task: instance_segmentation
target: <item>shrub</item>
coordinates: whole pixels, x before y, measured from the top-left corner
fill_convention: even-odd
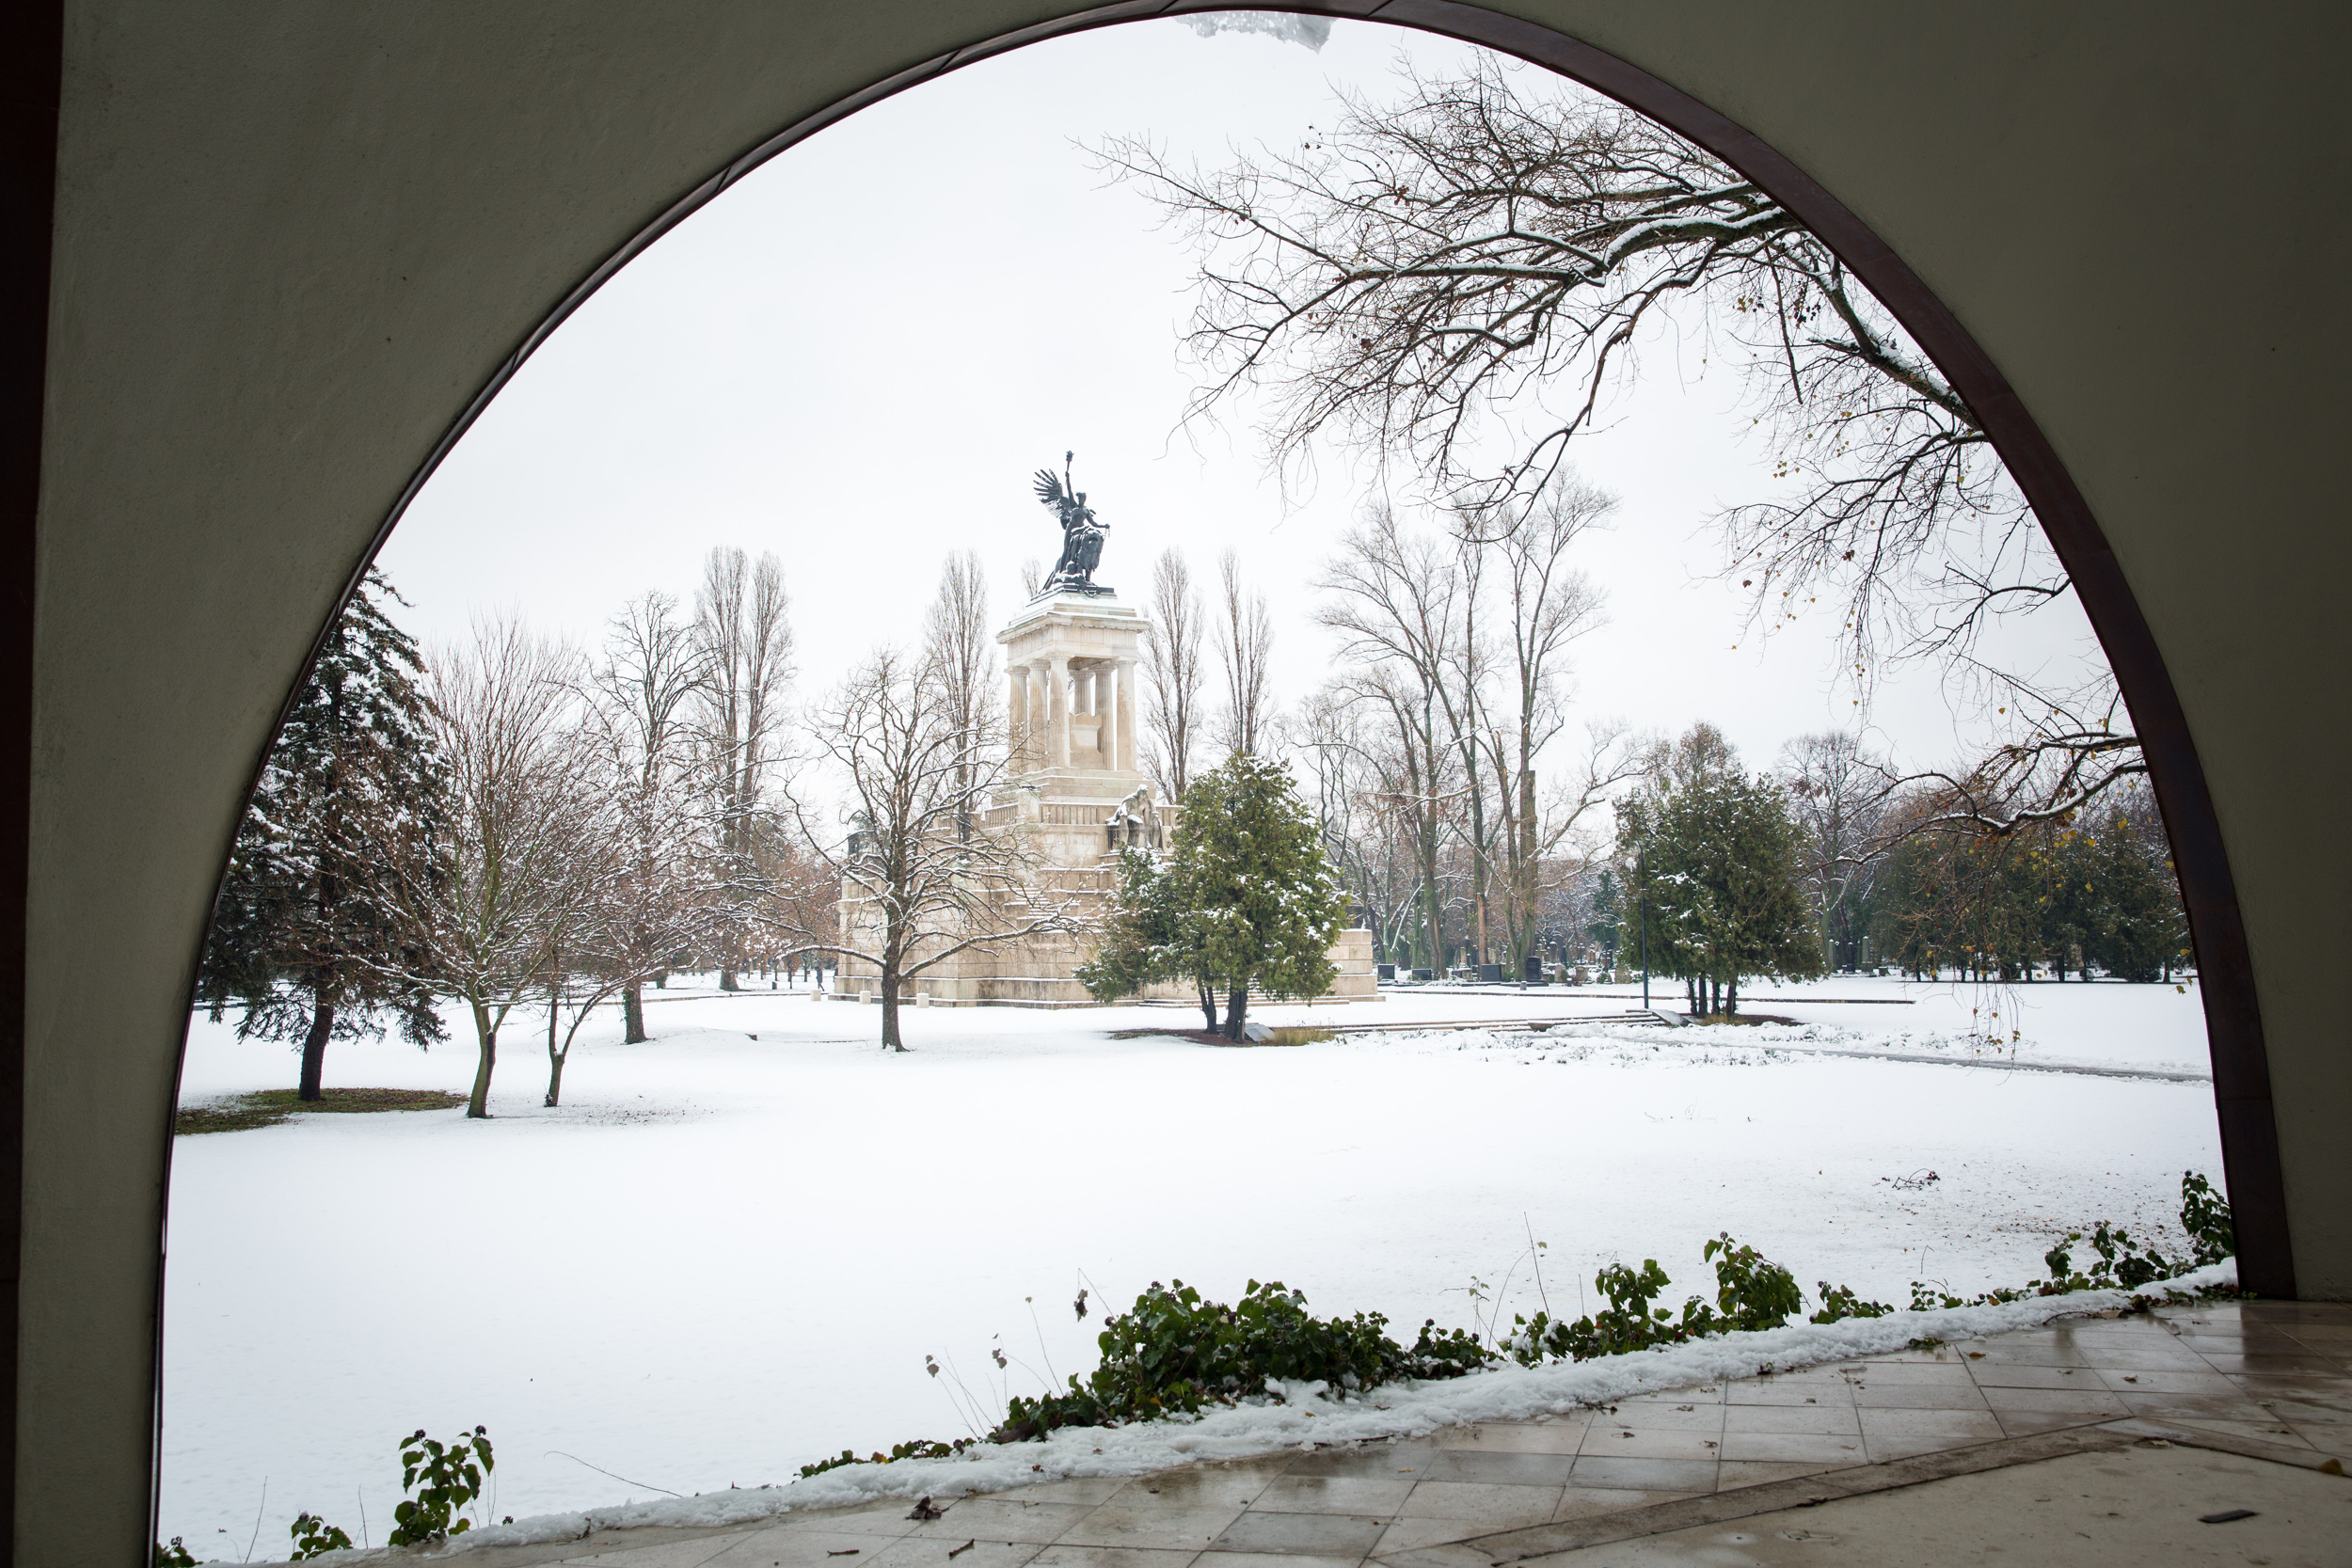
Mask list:
[[[1724,1232],[1704,1245],[1703,1258],[1713,1262],[1718,1286],[1713,1307],[1694,1296],[1685,1302],[1678,1319],[1670,1309],[1650,1306],[1671,1282],[1655,1259],[1645,1259],[1639,1272],[1620,1263],[1601,1270],[1595,1286],[1610,1305],[1601,1311],[1568,1323],[1539,1311],[1533,1319],[1516,1318],[1514,1335],[1503,1343],[1506,1352],[1522,1365],[1534,1366],[1546,1358],[1583,1360],[1628,1353],[1727,1332],[1779,1327],[1803,1306],[1802,1293],[1790,1272]]]
[[[2195,1266],[2209,1266],[2233,1257],[2235,1245],[2233,1220],[2228,1201],[2214,1192],[2205,1176],[2191,1172],[2183,1173],[2181,1221],[2191,1241]]]
[[[1759,1330],[1779,1327],[1803,1308],[1803,1295],[1790,1271],[1763,1258],[1752,1246],[1734,1243],[1725,1231],[1704,1245],[1703,1259],[1714,1261],[1718,1284],[1716,1322],[1722,1325],[1711,1332]]]
[[[1390,1338],[1380,1313],[1318,1320],[1307,1311],[1303,1293],[1252,1279],[1236,1306],[1206,1301],[1179,1279],[1168,1288],[1153,1281],[1127,1313],[1110,1317],[1097,1338],[1103,1362],[1085,1383],[1072,1375],[1066,1392],[1012,1400],[993,1441],[1019,1441],[1064,1426],[1097,1426],[1185,1412],[1265,1392],[1270,1381],[1323,1381],[1342,1396],[1403,1378],[1460,1376],[1490,1359],[1472,1337],[1459,1330],[1438,1333],[1431,1319],[1409,1350]]]
[[[884,1465],[906,1459],[951,1457],[975,1445],[975,1438],[962,1438],[947,1443],[927,1440],[914,1440],[895,1445],[887,1453],[876,1452],[862,1460],[852,1450],[845,1449],[840,1455],[799,1467],[800,1478],[805,1479],[843,1466],[863,1464]]]
[[[1830,1286],[1825,1280],[1817,1283],[1822,1299],[1822,1307],[1811,1316],[1810,1323],[1827,1324],[1849,1319],[1866,1319],[1886,1316],[1896,1309],[1890,1305],[1862,1299],[1849,1286]]]
[[[427,1437],[422,1428],[402,1442],[403,1488],[416,1493],[394,1507],[395,1527],[387,1541],[389,1545],[418,1544],[440,1541],[471,1528],[460,1512],[481,1495],[483,1475],[495,1468],[492,1450],[482,1425],[448,1445]]]
[[[2230,1207],[2201,1174],[2184,1172],[2180,1221],[2190,1241],[2190,1254],[2175,1259],[2136,1244],[2124,1230],[2101,1220],[2088,1232],[2070,1232],[2044,1256],[2052,1281],[2039,1291],[2044,1295],[2087,1289],[2132,1289],[2227,1259],[2234,1254],[2234,1227]],[[2072,1248],[2086,1240],[2098,1259],[2086,1274],[2074,1272]]]
[[[295,1547],[290,1555],[290,1560],[303,1560],[330,1551],[351,1549],[353,1543],[347,1532],[339,1528],[327,1526],[322,1518],[304,1511],[289,1529]]]
[[[153,1554],[154,1568],[196,1568],[197,1560],[185,1546],[182,1536],[173,1536],[167,1544],[160,1542],[155,1544]]]

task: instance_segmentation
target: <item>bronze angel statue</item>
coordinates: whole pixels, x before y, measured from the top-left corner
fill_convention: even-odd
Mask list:
[[[1049,468],[1040,468],[1033,483],[1040,502],[1056,510],[1064,536],[1060,553],[1053,570],[1041,587],[1040,596],[1067,589],[1099,595],[1112,591],[1093,583],[1090,577],[1099,561],[1106,526],[1099,522],[1093,510],[1086,505],[1086,493],[1076,492],[1069,481],[1070,465],[1075,453],[1065,452],[1065,475],[1057,477]]]

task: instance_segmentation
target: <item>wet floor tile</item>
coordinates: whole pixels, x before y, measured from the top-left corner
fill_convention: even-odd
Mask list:
[[[1708,1460],[1720,1458],[1721,1430],[1609,1430],[1597,1426],[1586,1436],[1581,1454],[1604,1458],[1642,1458]]]
[[[1572,1455],[1558,1454],[1464,1452],[1460,1450],[1450,1450],[1435,1455],[1420,1479],[1426,1481],[1541,1486],[1558,1486],[1567,1480],[1573,1462]]]
[[[889,1544],[873,1560],[872,1568],[1022,1568],[1045,1548],[1043,1543],[1008,1542],[970,1536],[953,1539],[907,1537]],[[867,1562],[864,1557],[829,1562],[827,1568],[844,1568]]]
[[[1570,1454],[1576,1453],[1592,1418],[1587,1415],[1555,1422],[1537,1424],[1495,1424],[1450,1430],[1438,1438],[1439,1449],[1477,1452]]]
[[[1563,1487],[1432,1481],[1422,1483],[1403,1505],[1400,1516],[1446,1518],[1466,1522],[1492,1531],[1548,1522],[1556,1512]]]
[[[1995,1413],[2069,1414],[2084,1419],[2125,1419],[2132,1412],[2117,1396],[2096,1387],[2071,1389],[1995,1388],[1984,1390],[1985,1399]]]
[[[1143,1547],[1202,1550],[1243,1513],[1240,1507],[1162,1507],[1155,1497],[1137,1501],[1114,1500],[1099,1506],[1067,1530],[1057,1544]]]
[[[772,1528],[756,1531],[701,1560],[709,1568],[856,1568],[866,1560],[881,1556],[898,1538],[796,1528]]]
[[[1329,1556],[1359,1559],[1371,1551],[1389,1523],[1388,1518],[1317,1514],[1260,1513],[1254,1511],[1238,1519],[1217,1536],[1215,1547],[1220,1552],[1243,1552],[1302,1556]]]
[[[1338,1555],[1279,1554],[1212,1548],[1194,1560],[1198,1568],[1353,1568],[1362,1560],[1364,1554]]]
[[[1027,1542],[1043,1544],[1054,1541],[1092,1510],[1088,1504],[1076,1502],[1047,1502],[1000,1497],[975,1497],[948,1504],[943,1518],[914,1525],[909,1536],[921,1539],[992,1539],[1007,1543]]]
[[[2096,1390],[2106,1388],[2105,1374],[2097,1369],[2078,1366],[2049,1366],[2027,1364],[1989,1362],[1976,1370],[1975,1381],[1982,1390],[1995,1387],[2058,1389],[2081,1387]],[[2190,1376],[2214,1376],[2209,1373],[2189,1373]]]
[[[1732,1434],[1747,1433],[1768,1433],[1859,1435],[1861,1417],[1851,1403],[1833,1406],[1808,1405],[1736,1405],[1728,1409],[1724,1431],[1726,1443]]]
[[[1613,1458],[1586,1455],[1578,1457],[1571,1478],[1572,1486],[1677,1492],[1706,1492],[1713,1490],[1716,1479],[1715,1462],[1683,1459]]]
[[[1821,1473],[1823,1466],[1814,1462],[1763,1461],[1725,1461],[1719,1467],[1717,1491],[1736,1490],[1741,1487],[1767,1484]],[[1858,1453],[1852,1463],[1863,1463]]]
[[[1592,1486],[1571,1484],[1565,1489],[1554,1513],[1553,1523],[1589,1518],[1647,1507],[1694,1495],[1684,1491]]]
[[[2122,1395],[2135,1393],[2228,1398],[2236,1396],[2239,1391],[2225,1375],[2213,1371],[2172,1369],[2103,1369],[2096,1375],[2109,1391]]]
[[[1395,1475],[1385,1477],[1345,1476],[1286,1476],[1276,1479],[1250,1505],[1253,1510],[1278,1512],[1393,1515],[1418,1483],[1415,1475]]]
[[[1142,1549],[1128,1547],[1084,1546],[1063,1544],[1047,1546],[1030,1560],[1029,1568],[1187,1568],[1198,1554],[1190,1549]]]
[[[1949,1410],[1984,1411],[1988,1408],[1986,1393],[1971,1382],[1963,1386],[1862,1386],[1854,1390],[1854,1406],[1861,1410]]]
[[[1839,1465],[1865,1463],[1867,1458],[1860,1433],[1849,1434],[1824,1434],[1746,1433],[1726,1433],[1723,1443],[1722,1458],[1726,1462],[1773,1462],[1808,1464],[1816,1466]]]

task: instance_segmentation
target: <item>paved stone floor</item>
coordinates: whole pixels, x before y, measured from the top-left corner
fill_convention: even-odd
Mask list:
[[[485,1549],[464,1555],[482,1568],[556,1561],[625,1568],[1351,1568],[1374,1558],[1393,1568],[1488,1568],[1506,1562],[1758,1562],[2189,1561],[2352,1563],[2352,1307],[2248,1302],[2078,1320],[1988,1338],[1694,1387],[1548,1419],[1449,1430],[1429,1437],[1197,1466],[1143,1477],[1065,1481],[952,1502],[939,1520],[912,1521],[906,1501],[791,1515],[771,1525],[720,1531],[613,1531],[564,1545]],[[2238,1507],[2253,1516],[2207,1526],[2201,1518]]]

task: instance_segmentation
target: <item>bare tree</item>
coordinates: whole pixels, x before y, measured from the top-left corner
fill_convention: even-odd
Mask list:
[[[1379,509],[1344,535],[1316,585],[1331,595],[1317,611],[1317,623],[1342,635],[1341,656],[1360,666],[1342,689],[1351,700],[1370,705],[1393,735],[1404,771],[1393,804],[1407,820],[1418,875],[1424,951],[1431,968],[1444,963],[1439,859],[1461,767],[1453,716],[1459,708],[1447,682],[1459,668],[1463,586],[1455,552],[1434,539],[1406,532],[1388,509]]]
[[[727,901],[739,913],[737,924],[720,935],[721,987],[734,990],[742,936],[740,922],[758,892],[751,881],[751,825],[760,808],[775,756],[775,734],[784,715],[784,698],[792,676],[793,638],[781,566],[773,553],[763,553],[755,566],[741,548],[723,546],[710,550],[696,600],[695,638],[705,671],[699,689],[706,776],[716,805],[718,844],[727,872]]]
[[[929,677],[940,695],[943,721],[967,739],[976,753],[956,779],[956,788],[968,800],[983,759],[980,754],[1004,733],[998,721],[996,671],[984,570],[977,551],[968,550],[949,556],[943,564],[939,589],[925,616],[924,657]],[[972,826],[968,813],[959,831],[968,838]]]
[[[589,891],[582,881],[596,863],[588,847],[618,837],[602,803],[589,786],[585,732],[573,721],[577,678],[570,655],[510,620],[480,622],[467,646],[439,652],[429,663],[434,736],[448,774],[447,817],[443,837],[397,847],[381,865],[387,894],[433,963],[416,978],[469,1007],[480,1053],[467,1116],[485,1117],[500,1030],[510,1011],[542,982],[564,928]]]
[[[1013,821],[966,835],[965,826],[1003,778],[1009,753],[1000,737],[959,729],[930,664],[886,649],[876,652],[808,717],[812,736],[846,786],[851,832],[844,841],[821,829],[814,801],[794,794],[802,780],[784,786],[792,817],[810,851],[816,875],[833,878],[843,888],[838,935],[828,941],[810,931],[804,943],[872,963],[880,975],[882,1045],[901,1052],[900,994],[906,982],[964,953],[1074,928],[1073,901],[1045,885],[1045,871]]]
[[[1833,969],[1840,966],[1840,947],[1852,948],[1853,939],[1841,940],[1842,919],[1867,886],[1870,870],[1883,849],[1892,781],[1883,765],[1867,755],[1855,736],[1841,731],[1803,736],[1783,745],[1777,771],[1804,839],[1806,877],[1819,917],[1825,959]]]
[[[1471,962],[1489,962],[1491,886],[1499,819],[1491,811],[1485,740],[1492,706],[1488,685],[1497,661],[1484,620],[1487,595],[1487,552],[1458,537],[1453,544],[1461,590],[1457,600],[1462,619],[1459,634],[1453,641],[1447,674],[1437,691],[1463,783],[1457,805],[1465,861],[1467,907]],[[1507,777],[1498,765],[1490,779],[1500,794]]]
[[[1614,785],[1631,775],[1634,764],[1616,729],[1597,730],[1577,782],[1553,798],[1560,809],[1546,814],[1539,800],[1536,765],[1565,721],[1565,658],[1569,644],[1603,622],[1603,597],[1568,561],[1579,540],[1615,509],[1615,499],[1563,469],[1530,506],[1464,512],[1457,516],[1462,539],[1473,553],[1499,559],[1500,590],[1508,603],[1503,628],[1510,649],[1501,671],[1509,683],[1502,721],[1486,725],[1484,736],[1499,792],[1506,886],[1505,923],[1511,974],[1521,974],[1540,917],[1545,861]]]
[[[1483,56],[1455,76],[1406,76],[1398,103],[1356,100],[1302,151],[1246,157],[1219,170],[1174,166],[1143,140],[1109,140],[1098,152],[1104,166],[1138,183],[1197,245],[1199,299],[1187,341],[1202,372],[1195,414],[1247,396],[1267,410],[1264,434],[1279,466],[1296,467],[1323,437],[1353,443],[1422,481],[1444,505],[1496,507],[1539,496],[1635,362],[1645,325],[1679,326],[1740,370],[1788,492],[1723,514],[1726,573],[1750,592],[1754,620],[1769,628],[1825,597],[1840,607],[1853,675],[1866,692],[1882,665],[1931,657],[2020,725],[1991,770],[2010,793],[1959,792],[1975,827],[1997,832],[2078,806],[2141,771],[2127,720],[2100,730],[2074,721],[2110,706],[2105,670],[2058,692],[2034,691],[1974,656],[1991,623],[2065,599],[2072,587],[1973,409],[1827,246],[1740,173],[1644,117],[1581,88]]]
[[[642,1001],[643,983],[666,972],[677,953],[700,947],[710,939],[711,883],[724,872],[711,855],[710,810],[692,785],[692,707],[707,697],[710,666],[708,643],[676,615],[676,600],[656,591],[631,602],[610,623],[602,658],[588,675],[585,714],[594,739],[599,784],[624,828],[608,908],[598,911],[591,949],[621,990],[627,1043],[646,1041]]]
[[[775,957],[812,960],[834,948],[839,937],[839,909],[842,882],[837,873],[811,847],[789,814],[762,817],[755,839],[761,895],[755,924],[766,946]]]
[[[1361,691],[1337,682],[1313,692],[1284,725],[1286,747],[1311,762],[1314,796],[1327,858],[1350,893],[1384,962],[1408,961],[1421,907],[1409,811],[1399,804],[1419,799],[1406,784],[1408,768],[1393,729]]]
[[[1181,552],[1170,546],[1154,562],[1149,612],[1143,639],[1146,686],[1144,726],[1146,765],[1168,800],[1180,800],[1190,777],[1192,753],[1200,721],[1200,698],[1204,676],[1202,652],[1205,618],[1201,598],[1190,577],[1188,564]]]
[[[1220,557],[1219,640],[1217,649],[1225,684],[1224,743],[1228,751],[1256,754],[1272,720],[1272,698],[1267,685],[1272,635],[1271,616],[1263,594],[1244,585],[1235,553],[1229,548]]]

